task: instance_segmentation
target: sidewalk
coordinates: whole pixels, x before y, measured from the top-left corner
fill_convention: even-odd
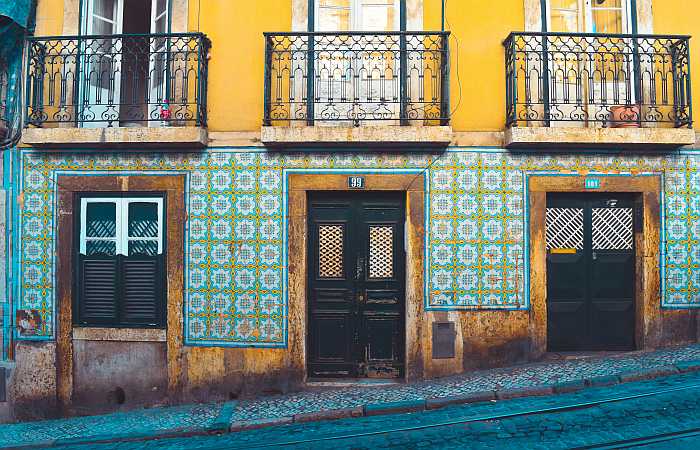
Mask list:
[[[637,352],[619,355],[581,359],[551,361],[476,372],[418,383],[375,386],[367,385],[338,388],[314,388],[298,393],[241,401],[157,408],[105,415],[15,424],[0,425],[0,447],[64,445],[74,443],[145,439],[159,437],[228,432],[287,423],[438,408],[449,404],[462,403],[573,391],[588,385],[606,385],[700,369],[700,344],[648,352]]]

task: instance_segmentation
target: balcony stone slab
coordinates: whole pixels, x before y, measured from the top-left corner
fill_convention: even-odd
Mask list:
[[[372,147],[404,147],[445,148],[450,144],[453,132],[451,126],[368,126],[350,127],[328,126],[279,127],[271,126],[263,126],[261,130],[261,142],[268,147],[307,147],[331,145],[336,146],[355,146],[362,145]]]
[[[687,128],[596,128],[554,127],[513,127],[505,130],[505,146],[510,149],[556,149],[579,148],[601,149],[605,148],[639,150],[672,150],[683,146],[696,144],[695,130]]]
[[[171,148],[202,148],[208,144],[208,136],[207,129],[202,127],[173,127],[121,127],[99,128],[26,128],[23,132],[21,143],[28,146],[50,148],[50,147],[65,148],[109,147],[122,149],[129,148],[147,149],[152,148],[166,149]]]

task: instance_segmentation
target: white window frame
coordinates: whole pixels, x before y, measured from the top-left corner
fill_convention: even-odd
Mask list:
[[[363,30],[360,25],[363,23],[361,3],[364,0],[350,0],[350,29],[345,31],[356,32],[368,31],[370,30]],[[400,31],[400,0],[393,0],[394,6],[396,13],[394,18],[393,31]],[[320,2],[317,0],[314,3],[314,31],[321,31],[319,24],[320,12]],[[339,31],[343,31],[345,30],[325,30],[328,32]],[[328,8],[331,9],[342,9],[340,8]]]
[[[573,32],[594,33],[593,26],[593,10],[606,10],[615,11],[619,8],[603,7],[597,7],[592,5],[592,0],[578,0],[578,6],[576,10],[578,17],[583,19],[584,23],[579,23],[579,29]],[[631,33],[632,27],[631,16],[631,0],[622,0],[621,4],[622,16],[623,34],[627,34]],[[551,31],[551,0],[546,0],[547,16],[547,31]],[[583,11],[580,10],[583,6]],[[572,11],[568,9],[566,11]]]
[[[128,257],[129,242],[134,241],[153,241],[157,242],[157,255],[163,254],[163,230],[164,226],[163,205],[163,197],[82,197],[80,207],[80,254],[86,255],[86,244],[88,240],[95,241],[106,241],[115,242],[115,256],[120,255]],[[88,237],[86,234],[87,218],[87,206],[91,203],[111,203],[115,205],[116,236],[99,238],[95,237]],[[128,219],[129,205],[132,203],[152,203],[157,205],[157,218],[158,224],[156,237],[133,237],[128,235]]]

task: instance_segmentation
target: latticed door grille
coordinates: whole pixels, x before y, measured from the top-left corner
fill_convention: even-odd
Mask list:
[[[392,278],[394,274],[393,261],[393,236],[394,230],[393,226],[369,226],[369,278]]]
[[[592,246],[593,250],[631,250],[633,247],[633,212],[632,208],[592,208]]]
[[[318,252],[319,278],[343,278],[344,225],[318,225]]]
[[[547,250],[558,248],[571,248],[579,250],[583,249],[584,237],[583,225],[584,211],[582,208],[547,208],[546,213],[546,246]]]

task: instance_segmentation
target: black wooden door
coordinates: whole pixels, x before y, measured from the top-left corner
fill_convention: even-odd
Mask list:
[[[635,253],[634,230],[635,210],[633,195],[619,193],[593,194],[577,193],[573,194],[548,194],[546,220],[548,346],[550,351],[615,350],[629,350],[634,348],[634,299]]]
[[[308,203],[308,369],[310,377],[402,377],[404,368],[404,349],[405,255],[404,249],[405,193],[377,192],[366,193],[320,192],[309,195]]]

